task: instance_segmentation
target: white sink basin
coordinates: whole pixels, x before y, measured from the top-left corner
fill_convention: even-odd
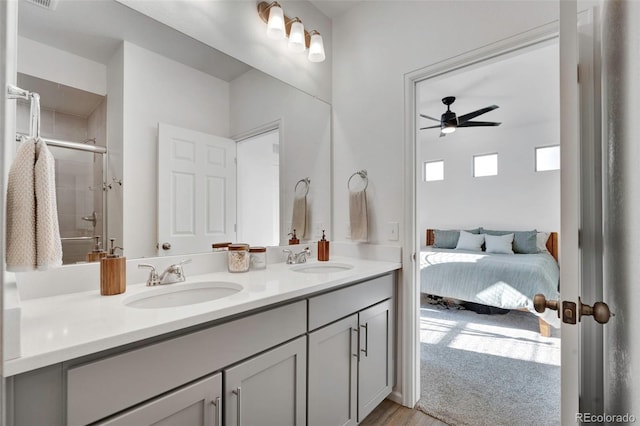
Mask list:
[[[197,304],[206,302],[230,296],[237,293],[242,290],[242,286],[233,282],[210,281],[208,282],[198,282],[183,284],[170,284],[148,290],[128,297],[123,300],[123,304],[129,307],[145,309],[152,309],[173,307]]]
[[[313,263],[296,265],[291,267],[291,270],[298,272],[316,274],[341,272],[352,269],[353,265],[341,263],[333,262],[320,262],[316,263]]]

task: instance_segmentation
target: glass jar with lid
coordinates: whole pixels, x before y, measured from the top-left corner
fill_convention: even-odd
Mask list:
[[[226,251],[228,250],[228,246],[232,244],[231,242],[221,242],[217,243],[213,243],[212,245],[212,248],[214,252]]]
[[[237,243],[228,245],[228,271],[233,273],[240,272],[248,272],[250,265],[250,259],[249,246],[250,245],[246,244]]]
[[[258,270],[265,269],[267,265],[266,260],[266,247],[250,247],[249,252],[250,250],[250,255],[251,269]]]

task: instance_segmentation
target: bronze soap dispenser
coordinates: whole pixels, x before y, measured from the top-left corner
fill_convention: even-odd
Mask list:
[[[109,254],[100,260],[100,295],[115,295],[123,293],[126,291],[126,257],[116,254],[116,250],[123,250],[122,247],[115,246],[115,238],[111,238]]]

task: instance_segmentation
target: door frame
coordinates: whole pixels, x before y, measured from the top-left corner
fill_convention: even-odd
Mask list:
[[[417,108],[416,101],[416,85],[421,81],[515,52],[521,49],[558,38],[560,33],[559,21],[555,21],[536,28],[405,74],[404,79],[404,162],[405,166],[404,183],[405,229],[402,259],[404,265],[401,276],[402,284],[400,297],[401,317],[398,344],[401,348],[401,356],[398,375],[401,379],[402,404],[408,407],[414,407],[420,397],[420,365],[419,308],[420,294],[417,282],[419,275],[419,265],[416,258],[420,248],[420,236],[423,232],[418,230],[417,217],[417,181],[418,177],[416,123]]]

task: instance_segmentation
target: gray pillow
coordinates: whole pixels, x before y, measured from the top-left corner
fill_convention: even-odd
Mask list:
[[[459,230],[444,230],[434,229],[434,241],[433,248],[446,248],[455,249],[457,245],[459,237]],[[473,234],[480,234],[481,227],[472,229],[466,231]]]
[[[513,249],[515,253],[526,254],[533,254],[538,253],[537,244],[537,230],[527,231],[511,231],[491,230],[483,229],[483,233],[490,235],[494,235],[498,236],[512,233],[514,234],[513,245]]]

